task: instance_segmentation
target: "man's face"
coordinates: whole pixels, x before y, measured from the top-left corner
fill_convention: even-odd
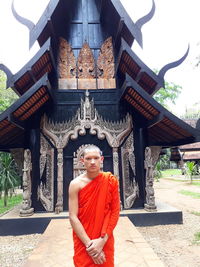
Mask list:
[[[82,161],[88,173],[89,172],[96,172],[100,171],[100,167],[101,163],[103,160],[103,155],[102,157],[98,151],[91,151],[86,153],[85,152],[84,158],[83,156]]]

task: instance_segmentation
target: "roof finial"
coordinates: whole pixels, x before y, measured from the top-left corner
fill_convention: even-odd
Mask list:
[[[188,47],[186,52],[183,57],[178,60],[173,62],[166,65],[159,71],[158,76],[162,77],[163,79],[167,71],[180,65],[187,57],[190,49],[190,45],[188,43]]]
[[[11,7],[13,15],[18,22],[26,26],[29,30],[30,31],[35,25],[33,22],[19,15],[16,11],[14,5],[14,0],[12,1],[12,5]]]
[[[155,4],[154,0],[152,0],[152,7],[149,13],[143,17],[136,21],[138,22],[135,23],[138,28],[141,29],[143,25],[147,23],[147,22],[151,20],[154,15],[155,11]]]

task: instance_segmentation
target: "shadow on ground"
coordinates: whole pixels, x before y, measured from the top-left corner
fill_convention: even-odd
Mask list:
[[[1,219],[0,222],[0,236],[6,236],[10,235],[14,236],[21,235],[36,234],[36,233],[40,234],[44,232],[48,225],[51,220],[51,218],[21,218],[19,219]]]

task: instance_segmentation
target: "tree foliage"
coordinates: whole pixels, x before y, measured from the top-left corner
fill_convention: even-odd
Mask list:
[[[14,102],[15,102],[18,97],[16,93],[10,88],[9,89],[5,89],[6,87],[6,76],[4,72],[0,70],[0,113],[1,113],[6,109]]]
[[[0,153],[0,197],[3,191],[4,201],[4,205],[6,206],[7,205],[7,201],[9,190],[15,189],[13,188],[21,183],[19,181],[19,176],[17,175],[16,168],[14,161],[9,153],[1,152]],[[1,113],[5,110],[14,102],[15,102],[18,97],[14,91],[10,88],[5,90],[6,86],[6,74],[2,71],[0,69],[0,113]]]
[[[165,88],[161,88],[154,96],[154,99],[164,107],[169,109],[169,105],[172,103],[173,104],[175,104],[176,100],[180,94],[182,89],[182,87],[173,83],[174,82],[165,82]]]
[[[15,187],[20,185],[20,179],[16,171],[16,168],[14,160],[10,154],[11,153],[1,152],[0,153],[0,191],[4,193],[4,206],[7,206],[7,202],[9,190],[14,190]]]
[[[193,180],[193,174],[194,176],[197,172],[197,164],[196,166],[195,162],[191,161],[187,161],[186,164],[186,173],[190,179],[191,184]]]

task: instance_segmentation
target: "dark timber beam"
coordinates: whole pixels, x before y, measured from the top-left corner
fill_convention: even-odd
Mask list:
[[[162,121],[164,118],[164,114],[163,113],[159,113],[159,114],[155,116],[152,120],[148,121],[147,128],[150,128]]]
[[[9,114],[8,117],[8,121],[15,125],[19,128],[23,130],[25,130],[25,123],[19,120],[18,118],[14,117],[14,115],[13,114]]]
[[[115,47],[117,47],[121,38],[121,34],[124,24],[124,20],[125,19],[121,18],[118,25],[116,34],[114,42],[115,43]]]

